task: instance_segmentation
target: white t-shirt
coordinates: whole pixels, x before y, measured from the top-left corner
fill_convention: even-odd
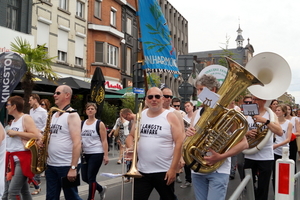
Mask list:
[[[86,155],[87,154],[104,153],[102,143],[96,129],[97,120],[95,120],[95,121],[93,124],[89,125],[86,124],[86,120],[83,125],[81,134],[82,140],[82,145],[83,151]]]
[[[33,119],[36,126],[40,131],[44,131],[46,125],[47,117],[47,111],[40,106],[35,109],[31,108],[30,111],[30,115]]]
[[[166,110],[158,116],[154,117],[148,117],[147,114],[148,108],[147,110],[142,111],[142,115],[140,125],[140,138],[138,142],[138,167],[139,171],[146,173],[151,173],[164,172],[168,171],[170,167],[172,162],[174,149],[172,133],[171,132],[171,127],[167,119],[167,116],[170,111]]]
[[[231,157],[227,157],[224,162],[218,169],[211,173],[215,173],[218,172],[216,173],[230,174],[231,162]],[[196,110],[194,121],[192,125],[193,126],[197,123],[200,118],[200,111],[203,109],[201,108],[197,110]],[[192,170],[191,169],[192,173],[193,173],[201,175],[206,175],[205,173],[201,173],[195,172]]]
[[[70,134],[68,124],[68,117],[70,113],[66,112],[61,115],[62,116],[56,117],[56,113],[54,113],[51,120],[50,129],[50,134],[51,132],[50,139],[48,149],[48,155],[47,164],[53,166],[69,166],[71,165],[73,144]],[[80,162],[80,158],[78,162],[79,164]]]
[[[287,134],[288,126],[290,122],[291,121],[287,120],[282,124],[280,124],[281,127],[283,131],[283,135],[281,136],[275,135],[275,140],[274,144],[278,144],[282,142],[287,139]],[[285,147],[289,147],[289,143],[287,143],[283,145],[274,149],[274,154],[281,156],[282,156],[282,148]]]
[[[267,141],[265,146],[260,150],[256,153],[254,154],[245,154],[245,158],[253,160],[274,160],[273,142],[273,134],[274,136],[273,132],[272,134],[268,141]],[[246,116],[247,122],[248,120],[249,128],[248,130],[257,129],[251,116]],[[264,115],[261,117],[267,118],[265,119],[270,119],[270,116],[268,112],[266,111]],[[263,129],[267,128],[267,126],[264,126]],[[262,123],[257,123],[260,124]]]

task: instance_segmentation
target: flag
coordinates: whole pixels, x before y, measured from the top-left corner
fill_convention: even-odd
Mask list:
[[[139,0],[139,9],[138,14],[140,23],[141,39],[143,49],[144,59],[144,64],[142,68],[152,72],[168,72],[176,74],[180,74],[177,65],[176,56],[176,52],[171,39],[170,32],[168,27],[167,22],[162,12],[157,0]]]
[[[1,54],[0,55],[0,96],[1,100],[0,105],[0,110],[1,110],[3,106],[7,101],[13,91],[27,70],[27,66],[25,62],[21,56],[16,53],[12,52],[5,52]]]
[[[96,118],[99,119],[101,118],[101,113],[103,108],[105,93],[105,87],[104,82],[105,84],[105,79],[103,75],[102,71],[100,67],[96,67],[91,82],[91,102],[93,102],[97,104],[97,109]]]

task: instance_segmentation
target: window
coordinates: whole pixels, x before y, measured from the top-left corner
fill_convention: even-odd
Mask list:
[[[107,59],[107,63],[113,65],[113,66],[117,66],[117,56],[118,48],[114,46],[108,44],[108,48]]]
[[[66,10],[68,10],[68,0],[60,0],[59,5],[60,8]]]
[[[50,27],[49,25],[39,21],[37,23],[37,44],[40,45],[47,44],[44,46],[49,47],[49,39],[50,31]]]
[[[132,34],[132,19],[131,18],[127,18],[126,27],[126,33],[130,35]]]
[[[83,66],[83,59],[78,57],[75,57],[75,65],[79,66]]]
[[[104,43],[102,42],[96,42],[95,47],[96,45],[95,52],[95,62],[99,62],[103,63],[104,62],[103,57],[104,52],[103,51],[104,47]]]
[[[116,12],[117,10],[113,8],[111,8],[110,17],[110,23],[112,26],[116,26]]]
[[[82,18],[84,18],[84,3],[80,1],[77,1],[76,15]]]
[[[131,59],[132,52],[131,48],[127,48],[126,61],[126,66],[125,73],[128,75],[132,74],[131,73],[131,69],[132,63],[131,65],[132,57]]]
[[[67,53],[62,51],[58,51],[58,61],[63,62],[67,62]]]
[[[18,30],[20,29],[19,24],[19,15],[20,9],[19,11],[20,5],[20,4],[19,0],[9,0],[7,4],[7,9],[6,13],[7,17],[6,26],[7,27],[14,30]]]
[[[101,8],[102,0],[95,0],[94,12],[94,16],[98,18],[101,18]]]

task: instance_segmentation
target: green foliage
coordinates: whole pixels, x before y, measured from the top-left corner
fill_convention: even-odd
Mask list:
[[[160,77],[160,76],[154,73],[150,73],[152,74],[148,74],[147,79],[147,84],[151,86],[152,87],[159,86],[160,82],[161,84]]]
[[[135,107],[135,95],[126,95],[124,99],[123,97],[122,100],[121,98],[122,104],[121,108],[128,108],[132,110],[134,113]]]
[[[108,125],[109,127],[113,126],[116,120],[116,117],[118,113],[118,109],[119,109],[117,106],[110,104],[109,103],[105,101],[103,107],[102,113],[101,116],[101,120],[102,120],[104,124]]]

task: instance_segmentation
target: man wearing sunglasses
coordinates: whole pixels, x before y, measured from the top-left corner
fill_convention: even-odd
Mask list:
[[[142,111],[139,127],[140,127],[140,137],[138,143],[138,148],[137,150],[139,158],[137,165],[138,170],[144,176],[141,178],[136,178],[134,186],[134,200],[141,200],[148,199],[154,187],[159,194],[161,199],[175,200],[177,198],[174,192],[174,183],[176,176],[177,166],[181,156],[181,149],[183,140],[180,123],[178,119],[174,113],[163,108],[164,98],[162,98],[163,94],[161,90],[157,87],[153,87],[148,90],[145,101],[148,108]],[[126,140],[126,144],[129,150],[132,149],[135,129],[133,127],[130,133]]]
[[[50,140],[48,148],[47,168],[45,172],[46,180],[47,183],[46,200],[50,200],[59,199],[61,190],[62,186],[66,200],[81,200],[78,194],[77,186],[69,187],[63,187],[61,179],[66,177],[69,182],[75,182],[80,166],[81,138],[81,121],[78,114],[70,105],[72,94],[72,89],[66,85],[59,85],[54,92],[54,97],[55,103],[59,109],[66,111],[64,112],[56,112],[52,115],[52,119],[50,125],[50,132],[51,130]]]
[[[180,108],[181,104],[180,106],[181,102],[179,98],[173,98],[172,101],[172,107],[178,111],[182,116],[183,117],[187,114],[182,110]]]

